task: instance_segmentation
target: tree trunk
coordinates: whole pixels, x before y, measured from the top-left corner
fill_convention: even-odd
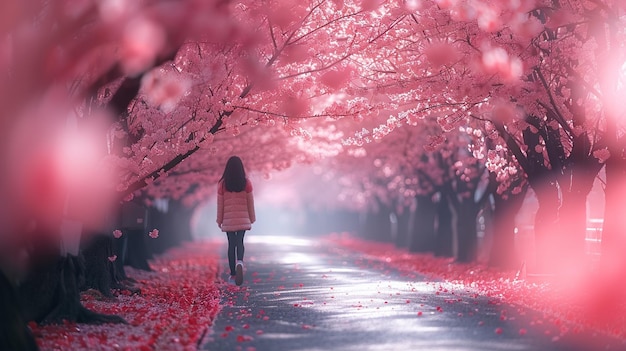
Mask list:
[[[60,323],[65,320],[69,322],[96,323],[126,323],[123,319],[117,316],[96,313],[86,309],[81,305],[79,287],[84,279],[85,265],[81,258],[73,255],[59,256],[60,255],[50,256],[51,252],[60,252],[60,246],[58,242],[40,240],[32,243],[30,255],[32,259],[28,275],[17,285],[18,295],[23,310],[24,320],[29,321],[34,321],[38,323]],[[43,226],[38,233],[34,235],[40,238],[55,238]]]
[[[153,239],[149,237],[146,242],[147,251],[150,257],[152,253],[157,254],[163,253],[169,249],[178,246],[184,242],[193,240],[191,232],[191,218],[193,214],[193,209],[188,208],[176,201],[170,200],[168,203],[168,208],[167,212],[162,212],[155,208],[149,208],[148,221],[145,235],[154,229],[159,229],[159,234],[158,238]]]
[[[191,219],[193,215],[194,209],[193,207],[189,207],[177,201],[170,201],[170,212],[173,218],[171,222],[172,226],[170,228],[169,235],[173,236],[174,242],[173,246],[177,246],[185,242],[189,242],[193,240],[191,232]]]
[[[555,234],[557,229],[557,225],[559,206],[559,197],[558,190],[555,183],[551,182],[545,182],[541,186],[530,183],[536,195],[539,206],[535,216],[534,226],[535,234],[535,252],[536,259],[535,266],[530,269],[536,272],[547,273],[554,272],[553,260],[556,255],[556,250],[558,247],[558,241]]]
[[[124,236],[126,236],[128,241],[128,252],[126,256],[125,265],[138,269],[146,271],[152,271],[148,261],[151,258],[147,250],[146,240],[155,240],[150,238],[144,230],[126,230]]]
[[[84,257],[85,269],[85,279],[84,284],[80,287],[82,290],[93,289],[97,290],[105,296],[110,298],[114,297],[111,291],[112,287],[112,273],[113,265],[109,258],[113,256],[112,240],[106,234],[98,233],[90,235],[91,239],[86,243],[82,252]]]
[[[586,205],[587,196],[591,188],[591,185],[588,190],[582,189],[579,187],[563,193],[563,199],[561,208],[559,214],[559,222],[558,241],[562,243],[559,250],[560,259],[556,262],[563,266],[557,268],[559,272],[578,271],[585,267],[589,267],[590,262],[586,254],[585,245],[587,221],[587,212]],[[577,265],[577,269],[572,267]]]
[[[27,325],[23,315],[22,307],[15,288],[1,270],[0,273],[0,350],[13,350],[36,351],[38,348],[35,339]]]
[[[524,186],[524,190],[517,194],[506,194],[509,196],[503,196],[494,192],[494,203],[495,203],[493,216],[492,245],[490,251],[489,262],[489,266],[501,269],[513,269],[519,267],[521,262],[515,246],[515,220],[516,216],[523,204],[528,188]]]
[[[401,213],[396,214],[397,220],[397,231],[395,239],[395,246],[399,248],[408,248],[409,242],[409,235],[410,221],[412,213],[411,208],[405,207]]]
[[[355,233],[358,229],[358,213],[348,210],[345,210],[337,212],[333,211],[337,217],[336,225],[330,229],[332,231],[325,231],[318,234],[327,234],[331,232],[350,232]]]
[[[602,323],[609,324],[614,324],[623,317],[620,313],[615,313],[615,307],[622,305],[626,289],[622,281],[626,275],[626,232],[626,160],[623,155],[623,151],[616,137],[612,142],[611,156],[606,163],[605,211],[602,232],[602,239],[601,244],[602,252],[599,269],[595,270],[590,284],[594,287],[587,292],[588,296],[587,304],[589,317]]]
[[[115,272],[116,274],[115,279],[119,281],[126,281],[130,279],[126,274],[124,267],[125,263],[127,259],[128,247],[128,235],[122,235],[122,237],[113,240],[113,251],[117,258],[113,263],[115,267]]]
[[[587,131],[573,138],[573,145],[563,177],[559,177],[559,183],[562,194],[562,202],[559,217],[559,225],[561,240],[564,244],[561,248],[563,259],[559,261],[565,263],[564,272],[571,271],[577,272],[586,267],[591,267],[589,257],[586,253],[587,203],[587,198],[593,187],[594,181],[603,166],[591,153],[592,147],[588,133]],[[574,118],[575,125],[584,125],[585,119],[584,113],[575,113]]]
[[[320,222],[324,219],[321,219],[320,215],[318,210],[311,208],[307,208],[305,211],[305,223],[303,227],[301,232],[306,235],[315,235],[320,233]]]
[[[610,275],[615,279],[622,279],[626,273],[626,240],[626,161],[618,155],[612,156],[606,162],[605,212],[602,235],[602,248],[601,271]]]
[[[80,301],[79,284],[79,275],[81,275],[81,264],[77,256],[66,256],[58,259],[57,263],[49,263],[34,269],[26,280],[19,285],[18,289],[24,311],[25,320],[46,324],[51,323],[62,323],[63,321],[94,324],[105,323],[127,323],[124,319],[118,316],[100,314],[89,310],[82,306]]]
[[[114,265],[118,276],[121,277],[118,281],[122,281],[126,280],[126,275],[124,269],[124,265],[128,265],[134,268],[151,271],[148,262],[149,257],[144,240],[144,236],[147,237],[147,221],[148,211],[142,198],[137,197],[132,200],[122,203],[119,209],[117,228],[122,232],[122,236],[117,239],[113,239],[117,258]]]
[[[169,216],[165,213],[154,207],[150,207],[148,211],[147,227],[146,231],[150,231],[154,229],[159,229],[159,237],[155,239],[149,238],[144,240],[149,259],[155,254],[160,254],[166,251],[170,246],[168,235],[167,234],[169,229],[168,224]],[[142,236],[147,235],[145,232]]]
[[[391,242],[391,235],[390,211],[385,207],[381,206],[381,208],[376,212],[369,212],[366,214],[365,221],[364,235],[365,239],[377,241],[382,242]]]
[[[453,214],[450,208],[449,200],[447,194],[442,194],[437,204],[436,233],[436,242],[435,255],[443,257],[454,257],[453,236]]]
[[[475,261],[477,257],[478,239],[477,235],[476,220],[479,209],[478,205],[471,199],[460,203],[460,205],[457,209],[457,232],[458,242],[457,261],[463,263],[467,263]]]
[[[435,247],[435,220],[437,212],[437,207],[433,200],[432,195],[419,195],[416,197],[417,203],[417,207],[415,215],[415,219],[409,247],[409,252],[433,252]]]

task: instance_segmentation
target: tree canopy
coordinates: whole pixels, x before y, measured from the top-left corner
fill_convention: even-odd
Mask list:
[[[624,163],[623,97],[626,74],[625,30],[626,4],[617,0],[470,0],[385,0],[239,1],[233,2],[192,0],[176,1],[41,1],[24,3],[14,0],[0,4],[2,16],[0,31],[0,66],[6,75],[0,84],[3,190],[19,199],[17,204],[4,200],[5,223],[32,215],[52,221],[68,213],[67,202],[81,209],[73,215],[95,222],[108,203],[142,192],[153,198],[169,197],[195,204],[211,197],[225,161],[232,153],[242,156],[248,170],[268,175],[300,163],[324,162],[336,168],[325,177],[341,184],[341,196],[407,205],[413,196],[431,192],[451,180],[457,194],[469,197],[490,172],[496,195],[519,194],[527,184],[546,193],[561,192],[563,199],[539,201],[545,208],[550,201],[563,202],[578,182],[590,183],[609,159]],[[96,196],[106,204],[80,206]]]

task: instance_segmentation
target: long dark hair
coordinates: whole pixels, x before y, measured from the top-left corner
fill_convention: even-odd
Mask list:
[[[227,161],[221,181],[223,180],[226,190],[230,192],[240,192],[245,190],[247,180],[243,164],[241,160],[238,156],[231,156]]]

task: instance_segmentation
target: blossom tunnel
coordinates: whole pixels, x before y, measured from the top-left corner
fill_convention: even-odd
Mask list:
[[[594,311],[623,305],[624,284],[626,235],[626,163],[623,97],[626,79],[626,3],[618,0],[489,1],[413,0],[208,1],[200,0],[132,2],[123,0],[43,1],[33,3],[11,0],[0,3],[0,151],[0,226],[3,327],[0,343],[3,349],[37,349],[29,323],[125,323],[116,313],[93,312],[80,298],[88,288],[112,299],[114,290],[135,292],[124,267],[149,271],[154,258],[189,242],[204,243],[222,236],[215,222],[218,184],[229,156],[241,156],[257,201],[258,216],[252,234],[319,238],[332,233],[349,233],[361,239],[388,244],[410,253],[446,258],[461,264],[479,264],[536,279],[547,279],[571,292],[597,287],[588,298]],[[612,313],[596,313],[601,320]],[[175,269],[162,262],[161,269]]]

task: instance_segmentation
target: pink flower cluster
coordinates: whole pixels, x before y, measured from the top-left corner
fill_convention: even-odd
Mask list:
[[[158,238],[159,234],[159,233],[158,229],[154,229],[148,233],[149,236],[153,239],[154,239]]]

